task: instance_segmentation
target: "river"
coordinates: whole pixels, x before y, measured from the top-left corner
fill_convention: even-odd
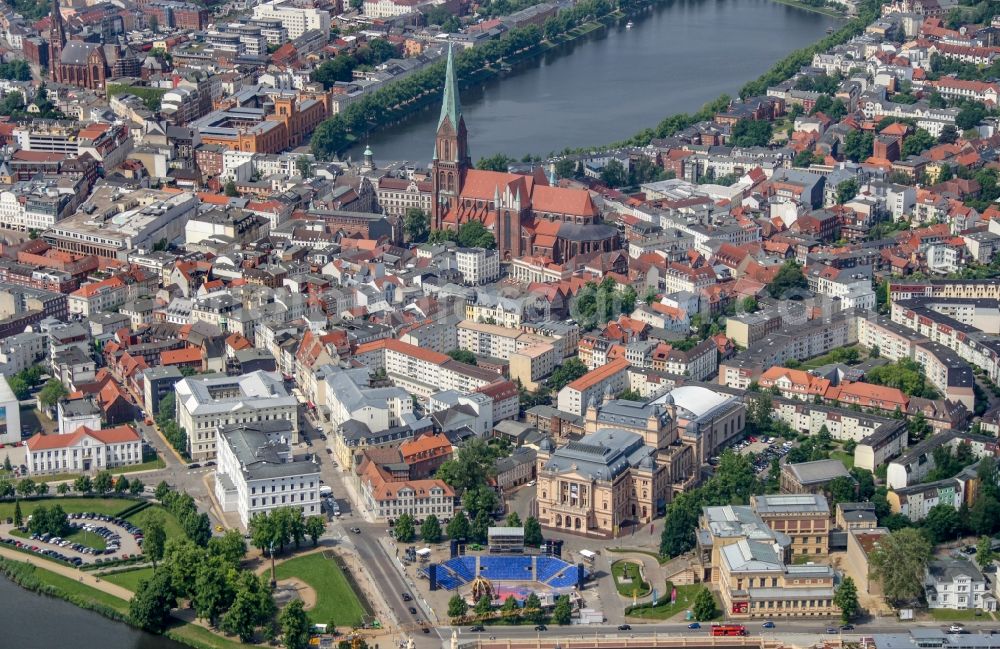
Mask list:
[[[544,156],[561,150],[622,140],[676,112],[692,112],[724,93],[735,95],[743,84],[755,78],[788,53],[821,39],[827,29],[842,24],[834,18],[766,0],[678,0],[661,4],[634,18],[634,28],[626,29],[623,22],[516,65],[511,72],[460,90],[473,160],[500,152],[518,158],[527,153]],[[416,112],[401,122],[373,133],[369,140],[377,162],[408,160],[429,162],[439,108],[437,104]],[[361,144],[348,152],[357,160],[365,145]]]
[[[112,621],[92,611],[85,610],[62,600],[41,595],[22,589],[4,577],[0,576],[0,635],[0,646],[23,649],[61,648],[66,647],[74,649],[190,649],[186,646],[163,637],[136,630],[122,623]]]

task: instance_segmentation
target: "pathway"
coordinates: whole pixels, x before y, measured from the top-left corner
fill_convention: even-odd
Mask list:
[[[127,602],[131,600],[133,593],[124,587],[105,581],[92,574],[40,558],[34,557],[21,552],[0,546],[0,556],[16,561],[27,563],[63,576],[119,598]]]

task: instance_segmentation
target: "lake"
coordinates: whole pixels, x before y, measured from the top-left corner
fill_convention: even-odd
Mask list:
[[[620,141],[672,114],[694,111],[725,92],[735,96],[742,85],[760,75],[785,55],[822,38],[828,28],[836,28],[842,21],[768,0],[679,0],[661,4],[633,18],[634,26],[627,30],[624,21],[517,65],[509,73],[460,90],[473,161],[499,152],[518,158],[528,153],[543,156],[565,149]],[[377,162],[407,160],[429,162],[440,107],[435,103],[370,136],[369,141]],[[360,158],[363,143],[348,152],[356,160]]]

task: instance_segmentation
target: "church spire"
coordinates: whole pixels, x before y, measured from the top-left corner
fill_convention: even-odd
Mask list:
[[[459,119],[461,119],[461,108],[454,66],[454,60],[452,44],[449,43],[448,50],[444,91],[442,107],[438,125],[439,129],[446,117],[449,119],[453,128],[458,129]]]
[[[52,0],[52,10],[50,30],[49,49],[49,67],[53,80],[57,82],[61,82],[60,73],[60,64],[61,53],[66,43],[66,38],[65,29],[58,0]]]

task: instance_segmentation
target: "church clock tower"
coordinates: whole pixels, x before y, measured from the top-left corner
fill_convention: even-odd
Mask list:
[[[50,30],[49,49],[49,67],[52,80],[58,83],[62,81],[60,72],[60,67],[61,53],[67,41],[65,32],[65,28],[59,5],[59,0],[52,0],[52,10]]]
[[[433,195],[431,221],[433,229],[441,229],[443,219],[449,208],[456,203],[464,180],[465,172],[472,166],[468,150],[468,136],[459,100],[452,47],[449,46],[442,108],[437,129],[432,167]]]

